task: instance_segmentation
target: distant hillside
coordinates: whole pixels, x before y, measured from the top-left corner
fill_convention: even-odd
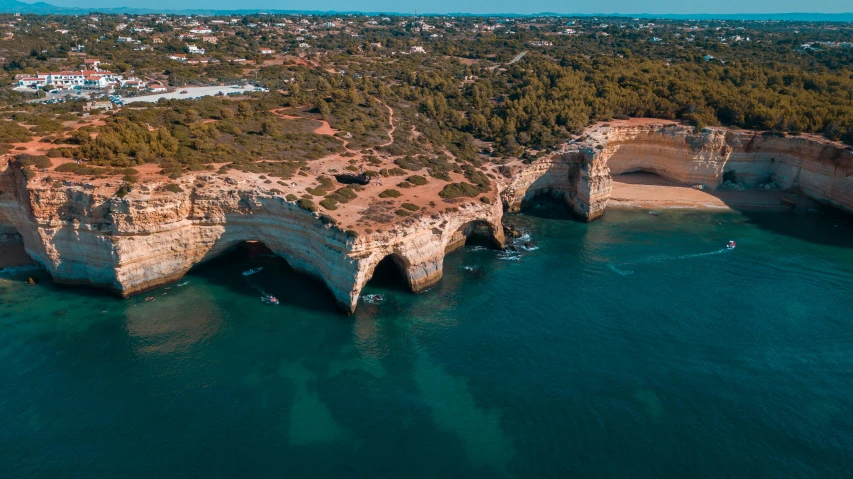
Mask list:
[[[225,9],[218,10],[202,9],[186,9],[162,10],[128,7],[103,8],[69,7],[58,6],[43,2],[27,3],[16,0],[0,0],[0,13],[45,14],[57,14],[80,15],[95,11],[106,13],[145,14],[161,13],[211,15],[271,13],[332,14],[358,13],[396,15],[392,12],[327,11],[313,10]],[[772,13],[762,14],[758,13],[728,14],[651,14],[647,13],[633,14],[565,14],[545,12],[536,15],[544,16],[591,17],[617,17],[656,18],[680,20],[764,20],[789,21],[853,22],[853,12],[832,14],[816,13]],[[494,14],[474,15],[475,16],[533,16],[519,14],[494,12]],[[462,16],[471,15],[466,13],[452,13],[451,15]],[[438,15],[426,13],[425,16]]]

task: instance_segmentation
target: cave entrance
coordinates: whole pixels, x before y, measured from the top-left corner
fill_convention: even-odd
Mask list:
[[[552,219],[567,220],[572,220],[574,217],[569,203],[567,200],[565,192],[552,188],[544,188],[528,192],[521,205],[521,212],[528,216]]]
[[[289,264],[288,260],[274,252],[261,241],[245,240],[230,244],[210,259],[194,266],[182,281],[190,280],[194,276],[198,276],[210,283],[217,284],[231,291],[258,301],[259,307],[263,307],[262,298],[267,295],[273,295],[279,300],[282,307],[296,307],[301,309],[333,313],[337,311],[334,297],[324,282],[312,276],[296,270]]]
[[[28,266],[35,264],[26,252],[25,246],[22,237],[16,228],[4,220],[4,218],[0,217],[0,269],[6,268]]]
[[[467,235],[464,231],[465,238],[464,245],[471,246],[478,246],[491,247],[495,244],[492,238],[492,233],[489,224],[483,221],[476,221],[478,222],[473,222],[467,231]]]
[[[464,224],[454,233],[450,241],[445,248],[445,253],[451,252],[466,246],[479,246],[491,248],[495,248],[499,247],[495,239],[495,235],[490,224],[486,221],[482,220],[476,220]]]
[[[405,262],[401,257],[395,254],[389,254],[380,261],[374,269],[370,280],[367,282],[366,287],[377,288],[392,291],[410,291],[405,273]]]

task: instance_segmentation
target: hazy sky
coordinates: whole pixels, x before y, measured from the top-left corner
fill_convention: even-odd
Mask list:
[[[612,0],[608,2],[596,1],[556,0],[488,0],[315,0],[310,2],[286,0],[179,0],[42,0],[56,5],[86,7],[115,7],[122,6],[159,9],[255,9],[365,11],[412,13],[416,11],[426,13],[464,12],[471,13],[532,13],[545,12],[568,13],[777,13],[800,12],[840,13],[853,11],[853,0],[694,0]]]

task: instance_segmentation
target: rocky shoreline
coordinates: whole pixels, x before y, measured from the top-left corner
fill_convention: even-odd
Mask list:
[[[759,133],[710,127],[695,133],[691,127],[655,120],[630,120],[592,126],[580,140],[529,164],[513,160],[499,169],[504,176],[494,180],[495,202],[456,201],[442,212],[417,214],[361,232],[348,231],[318,214],[304,210],[276,190],[259,187],[256,181],[240,181],[213,174],[194,175],[178,193],[142,186],[119,198],[116,187],[92,187],[82,183],[48,181],[40,174],[28,180],[13,163],[0,164],[0,225],[4,234],[19,234],[27,254],[45,268],[57,283],[92,285],[126,297],[179,279],[195,265],[215,257],[244,241],[261,241],[295,269],[325,282],[343,311],[354,312],[361,291],[382,259],[391,256],[403,273],[411,291],[423,291],[441,280],[444,255],[465,244],[465,239],[479,229],[487,232],[496,248],[505,246],[502,214],[521,210],[523,203],[544,193],[562,199],[582,220],[591,221],[603,215],[613,191],[613,175],[638,171],[653,173],[680,184],[714,191],[727,181],[750,188],[773,184],[784,190],[795,190],[815,201],[853,213],[853,153],[841,145],[811,137],[781,137]]]

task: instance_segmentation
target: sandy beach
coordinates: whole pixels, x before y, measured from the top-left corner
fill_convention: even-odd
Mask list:
[[[696,189],[673,182],[657,175],[646,173],[632,173],[613,176],[612,194],[608,207],[615,208],[641,208],[650,209],[673,208],[715,210],[728,209],[767,210],[788,210],[787,206],[782,203],[783,199],[795,202],[797,210],[817,207],[817,203],[794,193],[777,189],[720,190],[712,192]]]

